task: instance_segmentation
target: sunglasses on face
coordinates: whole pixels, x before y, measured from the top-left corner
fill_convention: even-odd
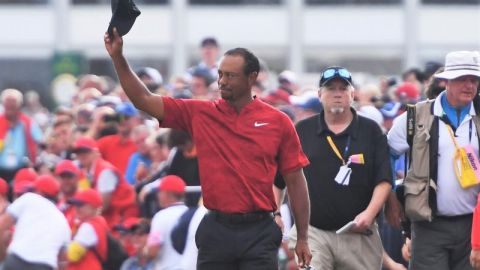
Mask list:
[[[344,68],[329,68],[323,72],[322,77],[323,80],[327,80],[337,75],[338,75],[343,78],[349,80],[351,79],[351,75],[349,71]]]

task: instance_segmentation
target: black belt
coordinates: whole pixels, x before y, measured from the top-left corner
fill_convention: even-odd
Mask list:
[[[274,216],[272,212],[263,211],[246,213],[226,213],[214,210],[209,211],[216,219],[218,221],[223,223],[236,224],[252,223],[257,222],[263,220],[267,218],[272,218],[272,220]]]
[[[436,216],[435,218],[446,220],[456,220],[468,218],[471,219],[473,218],[473,214],[471,213],[469,214],[458,215],[452,216]]]

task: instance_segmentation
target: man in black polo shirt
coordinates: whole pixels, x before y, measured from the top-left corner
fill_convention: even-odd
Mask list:
[[[352,75],[344,68],[338,67],[331,67],[324,70],[321,76],[319,94],[324,110],[319,114],[301,121],[297,125],[297,130],[304,151],[311,163],[304,169],[309,191],[311,208],[310,225],[308,235],[313,257],[311,265],[318,269],[350,269],[363,270],[380,269],[382,264],[382,246],[375,219],[382,207],[391,189],[391,177],[387,141],[379,126],[373,121],[358,115],[351,106],[353,99]],[[342,233],[335,232],[351,221],[355,222],[349,229]],[[290,246],[294,246],[296,236],[293,229]]]

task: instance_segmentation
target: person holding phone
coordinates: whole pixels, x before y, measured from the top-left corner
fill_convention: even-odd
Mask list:
[[[329,67],[322,72],[319,84],[319,96],[324,108],[322,112],[298,122],[296,128],[304,151],[311,163],[304,169],[310,196],[311,211],[309,233],[309,240],[312,247],[312,266],[317,269],[353,269],[362,270],[381,269],[383,249],[375,218],[381,209],[391,189],[391,173],[387,140],[378,124],[372,120],[358,115],[352,107],[354,90],[351,73],[343,67]],[[297,237],[294,230],[291,233],[291,248],[296,242]]]

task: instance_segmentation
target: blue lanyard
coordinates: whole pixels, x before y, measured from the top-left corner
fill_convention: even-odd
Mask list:
[[[351,140],[351,136],[349,135],[347,139],[347,141],[343,155],[345,159],[346,157],[347,159],[347,156]]]
[[[470,119],[469,124],[469,143],[471,143],[472,133],[472,119]]]

